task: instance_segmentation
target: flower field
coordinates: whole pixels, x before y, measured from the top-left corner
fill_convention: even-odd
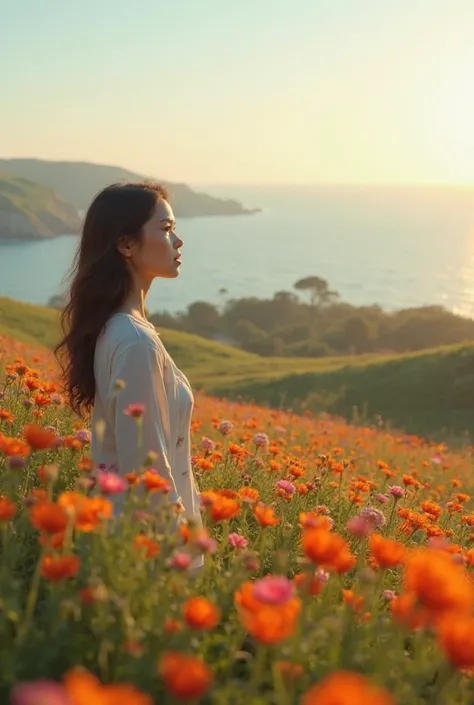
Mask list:
[[[143,465],[125,478],[95,470],[89,457],[90,430],[64,404],[52,355],[0,336],[0,702],[17,705],[152,705],[178,703],[342,705],[467,705],[474,701],[474,526],[472,449],[454,450],[383,430],[351,426],[337,419],[305,417],[197,395],[193,426],[193,465],[201,493],[203,528],[184,523],[166,497],[169,488],[153,468],[154,458],[143,449]],[[111,496],[127,495],[124,515],[113,517]],[[128,422],[139,424],[143,411],[138,398]]]

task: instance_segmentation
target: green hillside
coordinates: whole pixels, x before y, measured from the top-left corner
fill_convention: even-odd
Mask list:
[[[24,178],[5,173],[0,173],[0,239],[22,239],[44,237],[78,232],[80,225],[79,217],[74,207],[64,201],[50,188]]]
[[[349,420],[375,421],[379,415],[394,427],[435,439],[460,438],[466,434],[474,435],[474,345],[451,346],[413,354],[381,357],[370,356],[308,359],[302,358],[264,358],[190,334],[161,329],[160,334],[168,350],[189,377],[194,386],[215,395],[236,398],[242,397],[262,404],[299,410],[303,408],[339,415]],[[0,298],[0,332],[49,347],[53,347],[58,335],[57,314],[55,310]]]
[[[103,188],[112,183],[124,181],[138,181],[151,177],[135,173],[120,167],[82,162],[50,161],[35,159],[0,159],[0,170],[42,183],[53,189],[64,199],[79,209],[86,209],[95,195]],[[153,177],[168,186],[176,215],[182,217],[225,215],[239,215],[251,213],[235,200],[216,198],[193,190],[184,184],[171,183],[161,179],[160,175]]]

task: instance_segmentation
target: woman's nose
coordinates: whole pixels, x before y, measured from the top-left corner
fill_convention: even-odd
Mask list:
[[[181,238],[175,234],[175,241],[174,245],[176,249],[177,249],[183,246],[184,243],[183,242]]]

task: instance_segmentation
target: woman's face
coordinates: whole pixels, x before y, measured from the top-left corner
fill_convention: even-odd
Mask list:
[[[183,241],[179,238],[175,232],[176,221],[171,207],[167,201],[161,199],[156,205],[152,216],[142,229],[143,236],[139,242],[130,240],[125,251],[121,250],[135,274],[143,284],[149,284],[156,277],[173,278],[178,276],[181,262],[179,248],[183,245]]]

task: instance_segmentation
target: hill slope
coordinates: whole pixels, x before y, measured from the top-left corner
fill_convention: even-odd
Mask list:
[[[111,183],[123,181],[139,181],[149,177],[129,171],[120,167],[82,162],[60,162],[35,159],[0,159],[0,169],[41,183],[53,189],[65,200],[73,204],[79,209],[86,209],[97,192]],[[176,215],[182,217],[225,215],[239,215],[252,213],[235,200],[224,200],[194,191],[184,184],[179,184],[162,181],[169,189]]]
[[[24,178],[0,172],[0,239],[16,240],[43,237],[50,237],[56,235],[78,232],[80,227],[80,221],[75,208],[58,197],[52,189]]]
[[[316,412],[329,412],[350,420],[373,421],[380,415],[394,427],[424,436],[446,440],[451,437],[460,438],[464,433],[474,435],[474,344],[441,348],[414,354],[380,358],[371,357],[306,359],[302,358],[264,358],[193,335],[170,330],[161,330],[160,334],[167,348],[189,377],[193,385],[215,395],[233,398],[242,397],[261,404],[298,410],[308,408]],[[51,348],[58,337],[57,312],[51,309],[0,298],[0,332],[30,342],[34,340]]]

